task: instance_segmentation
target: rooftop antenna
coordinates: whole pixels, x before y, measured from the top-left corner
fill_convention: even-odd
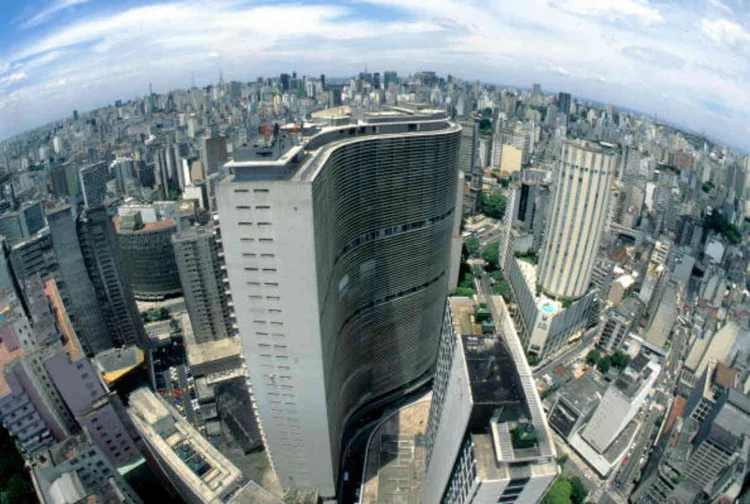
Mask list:
[[[149,96],[153,95],[152,83],[150,81],[149,84]]]

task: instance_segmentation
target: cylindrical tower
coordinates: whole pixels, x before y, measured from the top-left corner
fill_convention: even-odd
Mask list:
[[[556,169],[554,194],[546,231],[539,273],[539,286],[547,295],[563,299],[575,299],[585,294],[589,286],[592,269],[606,221],[612,182],[617,168],[617,155],[613,147],[582,141],[565,141],[562,147],[562,154]]]

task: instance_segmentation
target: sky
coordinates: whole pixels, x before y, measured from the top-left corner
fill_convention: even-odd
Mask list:
[[[395,70],[403,75],[429,69],[465,79],[527,87],[537,81],[546,90],[571,92],[575,96],[628,107],[707,135],[750,152],[750,0],[298,0],[137,1],[133,0],[1,0],[0,6],[0,140],[71,114],[74,108],[82,112],[147,93],[150,82],[157,93],[190,86],[192,75],[199,86],[217,82],[220,69],[226,80],[247,80],[293,71],[310,75],[348,76],[367,68],[371,71]]]

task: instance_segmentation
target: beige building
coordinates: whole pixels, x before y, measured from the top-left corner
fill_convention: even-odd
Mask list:
[[[617,167],[617,155],[613,146],[576,140],[563,143],[561,158],[556,168],[554,196],[548,221],[539,272],[539,283],[544,293],[557,298],[574,299],[583,296],[587,291],[607,216],[612,183]]]

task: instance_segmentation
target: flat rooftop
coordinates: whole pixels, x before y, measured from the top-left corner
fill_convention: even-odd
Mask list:
[[[242,356],[242,352],[239,339],[240,338],[235,336],[229,338],[197,344],[187,346],[187,353],[188,361],[191,366],[198,366],[207,362]]]
[[[476,404],[496,405],[500,407],[517,407],[522,408],[518,413],[528,416],[525,397],[521,388],[514,360],[506,346],[498,337],[470,336],[462,336],[462,341],[473,401]]]
[[[444,113],[427,115],[408,111],[396,111],[396,115],[389,114],[372,118],[370,122],[360,122],[337,126],[314,128],[291,134],[281,133],[277,141],[271,145],[248,145],[246,149],[240,146],[233,153],[233,159],[223,166],[232,175],[224,179],[224,183],[235,181],[271,180],[310,181],[314,178],[332,150],[344,143],[375,136],[406,135],[415,136],[442,131],[447,133],[457,131],[460,127],[452,123]]]
[[[606,384],[596,378],[594,373],[585,373],[579,378],[564,386],[559,392],[560,399],[565,401],[566,404],[576,409],[578,413],[585,413],[589,411],[599,403],[606,389]]]

